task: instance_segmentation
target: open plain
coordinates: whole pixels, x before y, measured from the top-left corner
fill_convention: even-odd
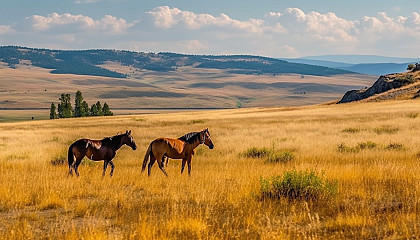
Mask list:
[[[167,72],[149,71],[114,63],[108,63],[100,67],[128,75],[125,79],[117,78],[69,74],[56,74],[50,73],[51,69],[47,69],[25,64],[16,65],[16,70],[0,62],[0,109],[47,109],[46,117],[51,103],[58,104],[61,93],[70,93],[73,104],[76,91],[80,90],[89,106],[99,100],[103,103],[107,102],[112,109],[178,108],[220,108],[292,106],[324,103],[339,99],[346,91],[370,86],[378,77],[358,74],[347,74],[324,76],[318,76],[294,74],[260,74],[235,74],[223,69],[205,69],[189,67],[179,67],[175,71]]]

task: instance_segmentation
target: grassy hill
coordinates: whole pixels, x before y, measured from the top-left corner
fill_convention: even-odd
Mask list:
[[[61,74],[68,73],[80,75],[86,75],[125,78],[125,75],[99,66],[107,62],[118,62],[125,66],[131,66],[140,70],[150,70],[159,72],[174,71],[177,67],[191,66],[198,68],[227,69],[231,71],[246,74],[281,74],[285,73],[306,74],[320,76],[326,76],[338,74],[347,74],[352,72],[342,70],[312,65],[292,63],[277,59],[255,56],[242,55],[232,56],[189,55],[170,53],[148,53],[124,51],[112,50],[92,50],[74,51],[39,49],[9,46],[4,46],[0,48],[0,60],[8,64],[8,66],[13,67],[22,62],[26,61],[35,66],[48,69],[52,69],[51,73]]]
[[[116,111],[120,113],[138,113],[144,111],[135,109],[157,108],[174,109],[197,108],[227,108],[301,105],[322,103],[339,99],[346,91],[371,85],[376,77],[364,75],[352,74],[348,72],[302,64],[292,64],[284,61],[254,56],[198,56],[168,53],[140,53],[124,51],[106,50],[67,51],[14,47],[0,47],[0,109],[20,108],[47,109],[52,102],[57,103],[61,93],[71,93],[73,102],[75,91],[80,90],[89,104],[99,101],[108,103],[113,110],[130,108],[130,111]],[[0,112],[0,118],[7,119],[20,118],[19,113],[7,112]],[[48,117],[48,110],[42,110],[43,116]]]
[[[420,122],[418,100],[395,101],[322,105],[302,107],[260,108],[105,117],[0,123],[0,238],[5,239],[200,239],[391,239],[420,238],[419,212],[420,174],[418,167],[420,152]],[[180,160],[170,160],[167,179],[155,165],[150,178],[140,172],[143,156],[150,141],[160,136],[177,137],[189,132],[201,130],[208,127],[215,146],[213,150],[200,145],[192,162],[192,176],[180,174]],[[114,135],[130,128],[138,147],[136,152],[125,146],[119,150],[114,161],[116,165],[113,178],[102,178],[102,164],[86,160],[79,168],[80,178],[67,176],[66,152],[70,144],[77,139],[86,137],[96,139]],[[266,183],[278,182],[286,175],[294,172],[299,173],[290,183],[299,184],[298,176],[306,176],[304,183],[315,188],[306,190],[312,195],[271,195],[265,194],[267,190],[280,189],[281,184],[267,188]],[[273,153],[278,162],[269,161],[267,156],[256,157],[258,152]]]

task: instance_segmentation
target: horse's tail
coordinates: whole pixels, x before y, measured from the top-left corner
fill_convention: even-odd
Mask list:
[[[145,154],[144,159],[142,166],[142,171],[140,172],[143,172],[144,171],[149,160],[149,157],[152,153],[152,147],[153,141],[152,141],[149,146]]]
[[[75,143],[71,144],[68,150],[68,158],[69,170],[69,174],[72,174],[72,166],[74,161],[73,148],[74,144]]]

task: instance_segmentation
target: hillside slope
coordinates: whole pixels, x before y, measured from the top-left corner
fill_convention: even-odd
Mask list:
[[[148,53],[113,50],[84,50],[72,51],[41,49],[37,49],[9,46],[0,47],[0,60],[8,64],[8,66],[13,68],[18,64],[24,62],[35,66],[53,70],[50,73],[64,74],[68,73],[72,74],[100,76],[122,78],[127,77],[122,73],[107,69],[99,66],[109,62],[117,62],[125,66],[131,66],[139,70],[149,70],[159,72],[173,71],[180,67],[190,66],[195,68],[216,69],[228,69],[230,73],[251,74],[281,74],[288,73],[321,76],[328,76],[338,74],[347,74],[352,72],[344,70],[312,65],[292,63],[285,61],[266,57],[243,55],[222,56],[200,55],[190,55],[170,53]]]
[[[395,99],[406,99],[417,98],[420,93],[417,89],[420,89],[420,71],[408,71],[410,72],[390,74],[379,77],[379,78],[371,87],[358,90],[354,90],[348,91],[338,103],[344,103],[362,100],[367,101],[373,101]]]

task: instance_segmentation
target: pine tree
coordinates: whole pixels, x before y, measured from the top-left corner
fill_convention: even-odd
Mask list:
[[[99,116],[98,113],[97,105],[95,104],[93,104],[90,109],[90,116]]]
[[[105,116],[113,116],[113,114],[109,107],[107,103],[104,103],[104,105],[102,109],[104,117]]]
[[[82,104],[83,100],[82,93],[79,91],[76,92],[75,100],[74,117],[82,117]]]
[[[81,105],[80,114],[81,112],[81,117],[86,117],[90,115],[90,110],[88,105],[86,101],[83,101]]]
[[[58,118],[56,110],[56,107],[54,103],[51,103],[50,114],[50,119],[56,119]]]
[[[103,116],[104,115],[103,112],[102,107],[100,102],[99,100],[96,104],[98,115],[96,116]]]
[[[73,111],[70,100],[70,94],[65,94],[63,93],[59,99],[60,100],[60,104],[58,106],[58,114],[59,118],[71,118],[73,115]]]

